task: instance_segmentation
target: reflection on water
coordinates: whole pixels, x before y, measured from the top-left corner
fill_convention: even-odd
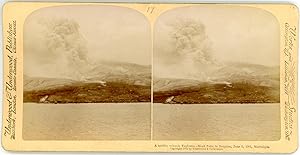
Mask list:
[[[243,140],[247,141],[254,140],[268,141],[271,140],[279,140],[280,136],[280,108],[279,104],[206,104],[180,105],[154,104],[154,140],[193,140],[208,141],[219,140],[217,141],[226,140],[230,140],[234,141]]]
[[[92,104],[46,104],[24,103],[23,139],[28,140],[150,140],[150,130],[151,126],[150,123],[151,119],[150,108],[151,104],[147,103],[132,103],[128,104],[124,103],[120,104],[96,104],[98,103]]]

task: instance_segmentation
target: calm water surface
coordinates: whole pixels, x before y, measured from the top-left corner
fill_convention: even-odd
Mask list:
[[[280,125],[279,104],[222,104],[180,105],[154,104],[154,140],[195,140],[208,141],[219,140],[217,141],[226,140],[244,140],[248,141],[253,140],[279,140],[280,136]]]
[[[27,140],[146,140],[150,139],[151,117],[151,110],[150,103],[128,103],[115,104],[109,103],[105,104],[101,103],[87,104],[88,103],[80,104],[47,104],[25,103],[24,104],[23,138]]]
[[[151,104],[143,103],[131,103],[113,104],[109,103],[105,104],[101,103],[87,104],[46,104],[24,103],[24,113],[23,138],[26,140],[149,140],[151,129]],[[280,136],[280,127],[279,104],[207,104],[181,105],[159,104],[154,104],[153,110],[153,140],[198,140],[202,141],[223,140],[279,140]]]

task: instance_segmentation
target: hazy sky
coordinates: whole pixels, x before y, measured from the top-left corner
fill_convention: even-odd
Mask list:
[[[219,61],[234,61],[265,65],[274,66],[279,66],[279,25],[275,17],[271,14],[263,10],[247,7],[224,6],[216,5],[212,5],[210,6],[199,6],[183,7],[164,12],[157,20],[155,31],[155,49],[154,53],[157,57],[157,59],[164,59],[162,53],[166,52],[167,53],[174,50],[174,45],[170,41],[170,24],[177,20],[182,19],[196,20],[201,22],[205,28],[205,32],[210,43],[211,52],[214,58]],[[171,59],[168,54],[165,59]]]
[[[42,76],[46,74],[57,74],[67,72],[66,69],[71,74],[75,71],[80,72],[93,64],[87,62],[95,63],[102,60],[117,61],[121,61],[146,65],[151,65],[151,33],[150,24],[145,16],[134,10],[122,7],[106,6],[61,6],[59,7],[51,7],[38,10],[31,14],[26,20],[24,27],[24,69],[25,73],[33,76]],[[193,39],[193,44],[200,42],[196,47],[189,47],[189,49],[180,53],[185,53],[194,48],[201,54],[197,54],[188,54],[178,66],[173,66],[174,70],[178,70],[180,67],[186,70],[185,68],[194,65],[190,62],[207,56],[200,53],[202,52],[211,53],[212,58],[219,62],[231,61],[274,66],[279,66],[279,26],[276,19],[269,13],[262,10],[249,7],[212,5],[208,6],[193,6],[174,9],[167,11],[157,18],[154,29],[154,63],[158,63],[157,59],[176,59],[176,55],[172,53],[177,45],[175,44],[173,39],[170,35],[172,32],[171,24],[182,19],[194,20],[200,22],[203,26],[203,36]],[[197,70],[207,68],[206,66],[199,69],[197,65]],[[208,59],[203,61],[205,63],[212,59]],[[186,49],[183,45],[181,49]]]
[[[24,28],[24,40],[25,72],[30,73],[36,71],[34,68],[38,68],[42,65],[58,65],[57,68],[63,68],[62,64],[66,61],[77,59],[82,60],[84,56],[90,61],[96,62],[100,60],[121,61],[146,65],[150,65],[151,59],[151,34],[150,25],[146,18],[141,14],[134,10],[126,8],[109,6],[61,6],[59,7],[51,7],[38,10],[31,14],[26,20]],[[68,50],[71,51],[68,55]],[[74,50],[77,50],[74,55]]]

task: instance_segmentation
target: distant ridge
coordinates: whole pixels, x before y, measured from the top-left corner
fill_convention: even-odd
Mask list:
[[[162,78],[154,77],[154,103],[190,104],[220,103],[279,103],[280,89],[280,80],[279,67],[272,67],[260,65],[243,63],[228,63],[209,73],[206,73],[206,80],[188,79]]]
[[[151,78],[150,66],[146,66],[128,63],[108,62],[101,62],[96,66],[86,71],[80,79],[64,78],[31,77],[27,75],[23,75],[24,91],[24,102],[61,103],[108,103],[112,102],[114,103],[137,102],[150,102],[151,94],[150,90]]]

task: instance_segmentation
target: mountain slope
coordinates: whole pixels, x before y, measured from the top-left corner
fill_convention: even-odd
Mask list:
[[[76,81],[68,79],[52,78],[35,77],[31,77],[24,75],[23,80],[23,89],[24,91],[41,90],[53,88],[59,87],[67,85],[73,85],[71,84],[76,83]]]
[[[108,103],[112,102],[116,103],[131,102],[150,102],[151,88],[150,89],[151,81],[151,77],[150,66],[145,66],[127,63],[105,62],[100,62],[96,67],[91,68],[81,75],[80,80],[70,77],[69,79],[61,78],[30,77],[24,74],[24,102],[33,102],[56,103],[85,103],[89,102],[98,103]]]
[[[218,103],[278,103],[280,102],[279,98],[280,94],[279,90],[280,86],[279,71],[279,67],[271,67],[260,65],[236,63],[231,63],[222,66],[215,70],[209,73],[206,73],[208,80],[202,81],[192,77],[189,79],[185,79],[163,78],[155,77],[154,82],[154,103],[180,103],[187,104]]]
[[[85,77],[87,81],[99,81],[97,80],[116,82],[123,82],[129,84],[134,84],[147,86],[145,85],[151,85],[151,66],[144,66],[136,64],[129,63],[113,62],[109,62],[103,61],[95,67],[87,72],[86,74],[85,72]]]
[[[54,88],[40,90],[24,91],[23,98],[24,102],[34,102],[39,103],[37,102],[50,103],[122,103],[143,102],[150,102],[150,97],[151,99],[150,92],[150,86],[145,86],[131,85],[123,83],[115,82],[108,82],[104,84],[98,83],[91,83],[77,82],[70,85],[66,85],[58,87],[52,87]]]

